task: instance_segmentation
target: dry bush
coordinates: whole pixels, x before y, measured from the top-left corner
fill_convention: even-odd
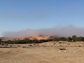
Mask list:
[[[66,48],[59,48],[59,50],[66,50]]]

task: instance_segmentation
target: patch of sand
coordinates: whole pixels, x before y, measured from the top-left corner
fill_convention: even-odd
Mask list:
[[[79,43],[70,43],[69,45],[65,45],[68,43],[65,43],[61,44],[63,46],[59,46],[60,44],[60,43],[56,43],[52,48],[51,45],[52,47],[51,43],[52,45],[51,41],[50,43],[43,43],[39,45],[42,47],[36,46],[38,47],[36,47],[20,48],[22,47],[16,48],[0,48],[0,63],[84,63],[84,49],[82,41],[79,45]],[[59,48],[61,48],[62,47],[66,48],[66,50],[59,50]],[[47,47],[45,47],[40,45],[45,45]],[[58,45],[58,47],[54,47],[57,45]],[[83,47],[78,47],[80,45]]]

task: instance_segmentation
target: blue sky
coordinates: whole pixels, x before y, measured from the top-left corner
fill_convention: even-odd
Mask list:
[[[81,27],[84,28],[84,0],[0,0],[0,35],[1,37],[3,33],[9,31],[18,31],[28,29],[36,29],[51,28],[58,26],[65,26],[72,25],[77,27]]]

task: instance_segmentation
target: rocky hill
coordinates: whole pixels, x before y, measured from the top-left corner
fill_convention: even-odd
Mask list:
[[[24,37],[16,38],[5,38],[4,36],[3,41],[12,40],[25,40],[23,39],[27,38],[31,40],[36,40],[34,39],[39,40],[43,40],[52,39],[56,37],[56,36],[43,35],[37,34],[36,35],[28,37]]]
[[[33,39],[42,40],[53,39],[55,37],[53,36],[41,35],[38,34],[30,37],[28,38],[31,40],[35,40]]]

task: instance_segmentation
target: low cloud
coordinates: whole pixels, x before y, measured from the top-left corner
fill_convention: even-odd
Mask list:
[[[36,29],[38,30],[34,29],[29,29],[23,30],[16,32],[10,32],[12,31],[8,32],[4,32],[3,35],[5,37],[17,38],[18,37],[27,37],[32,36],[36,34],[50,35],[54,35],[67,37],[70,36],[75,35],[80,36],[84,36],[84,28],[80,28],[73,26],[71,26],[61,27],[58,26],[53,28],[47,29]]]

